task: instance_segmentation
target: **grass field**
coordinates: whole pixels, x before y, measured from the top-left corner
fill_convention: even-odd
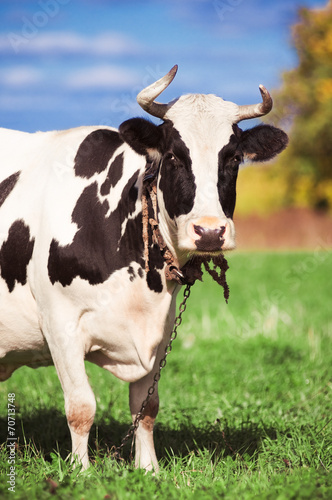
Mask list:
[[[130,422],[128,403],[128,386],[100,368],[87,363],[90,380],[97,399],[97,413],[90,440],[92,466],[85,472],[71,471],[67,455],[70,448],[69,434],[64,414],[62,392],[53,367],[34,370],[22,368],[0,387],[1,474],[0,497],[36,499],[54,498],[65,499],[237,499],[307,499],[332,498],[332,352],[331,348],[332,324],[332,252],[306,253],[238,253],[228,257],[230,268],[227,274],[231,293],[228,306],[224,303],[222,291],[208,276],[194,286],[179,334],[160,382],[161,407],[155,430],[156,448],[161,467],[160,475],[154,476],[133,469],[128,459],[129,445],[124,452],[125,460],[119,463],[107,457],[112,444],[118,445]],[[7,393],[15,393],[17,435],[20,439],[15,453],[16,467],[15,493],[8,491],[7,476],[9,472],[7,438]]]

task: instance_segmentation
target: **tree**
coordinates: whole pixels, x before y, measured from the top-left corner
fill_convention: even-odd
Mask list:
[[[276,108],[272,115],[276,124],[285,126],[285,121],[291,117],[292,123],[289,131],[290,139],[290,144],[278,163],[279,168],[284,167],[286,171],[288,190],[288,205],[296,204],[296,199],[300,196],[304,197],[304,203],[316,208],[332,209],[332,0],[329,0],[326,6],[321,10],[302,8],[299,12],[299,21],[292,29],[292,40],[298,55],[299,65],[294,69],[284,73],[282,89],[275,95]]]

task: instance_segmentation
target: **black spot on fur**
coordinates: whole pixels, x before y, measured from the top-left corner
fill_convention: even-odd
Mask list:
[[[108,212],[109,208],[109,203],[107,199],[104,199],[104,200],[102,204],[105,215]]]
[[[159,246],[157,244],[153,244],[149,250],[149,260],[150,268],[155,268],[160,270],[163,269],[165,263],[164,259],[161,254]]]
[[[18,180],[20,175],[20,171],[18,171],[7,178],[0,183],[0,206],[1,206],[14,188]]]
[[[140,267],[139,266],[138,273],[139,277],[142,278],[144,277],[144,272],[142,268]]]
[[[156,292],[157,293],[161,293],[163,289],[163,287],[161,277],[159,272],[155,269],[150,269],[147,274],[147,283],[148,285],[151,290]]]
[[[122,140],[117,132],[105,129],[99,129],[89,134],[80,145],[76,154],[74,167],[76,175],[85,178],[91,178],[96,173],[100,173],[106,169],[111,158],[117,149],[123,142]]]
[[[15,286],[15,282],[19,283],[23,285],[26,284],[27,276],[27,268],[32,256],[34,245],[34,238],[30,239],[30,232],[29,227],[25,224],[23,220],[17,220],[10,227],[7,240],[2,244],[0,252],[0,258],[1,276],[6,281],[9,291],[12,292]]]
[[[239,165],[243,159],[243,156],[239,144],[240,129],[236,125],[232,127],[234,132],[230,138],[229,143],[223,147],[218,156],[218,186],[219,200],[226,217],[232,218],[234,212],[236,200],[236,184]]]
[[[160,176],[159,187],[163,194],[164,203],[169,216],[172,219],[188,213],[192,210],[194,203],[196,191],[195,177],[192,170],[192,164],[189,150],[186,146],[177,130],[172,127],[170,122],[166,122],[164,125],[167,132],[167,148],[164,154],[160,172]]]
[[[115,159],[110,166],[107,176],[106,180],[104,182],[101,186],[100,191],[101,195],[105,196],[110,193],[111,187],[114,187],[121,178],[123,173],[123,153],[120,153]]]
[[[134,281],[135,277],[136,277],[134,269],[132,266],[129,266],[128,269],[129,278],[131,282]]]
[[[147,274],[147,282],[150,289],[155,292],[160,293],[163,288],[161,276],[158,270],[162,270],[165,264],[164,258],[163,258],[158,245],[154,244],[149,248],[149,270]]]
[[[48,266],[49,277],[53,284],[58,280],[63,286],[70,285],[76,276],[86,280],[91,284],[103,283],[115,271],[128,266],[134,261],[143,266],[142,214],[140,214],[134,218],[128,218],[135,210],[138,193],[136,185],[139,170],[129,179],[123,191],[117,207],[107,218],[104,205],[99,201],[97,181],[86,187],[78,200],[72,214],[72,222],[77,223],[78,229],[71,244],[62,247],[57,240],[52,240],[50,247]],[[124,233],[121,236],[121,228],[126,219],[128,219]]]

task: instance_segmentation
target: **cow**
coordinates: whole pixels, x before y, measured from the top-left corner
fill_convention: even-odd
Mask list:
[[[235,248],[234,212],[236,197],[236,183],[239,166],[245,159],[255,162],[270,160],[287,146],[287,133],[270,125],[260,124],[244,131],[237,125],[240,121],[265,115],[272,109],[272,99],[265,87],[260,86],[262,102],[251,105],[238,105],[213,95],[191,94],[182,96],[165,105],[155,100],[172,82],[178,69],[175,65],[167,74],[138,94],[137,101],[148,114],[161,119],[160,125],[140,117],[127,120],[117,129],[106,126],[85,126],[62,131],[28,133],[4,129],[0,131],[1,156],[0,187],[0,379],[5,380],[18,368],[24,365],[34,368],[54,364],[63,390],[65,411],[72,442],[72,457],[86,468],[89,464],[87,447],[89,432],[94,419],[96,402],[85,371],[84,360],[97,364],[129,384],[129,403],[133,420],[139,411],[164,353],[174,321],[176,294],[186,280],[182,270],[196,255],[205,260]],[[144,469],[158,471],[158,465],[153,439],[153,425],[158,412],[159,401],[157,387],[145,408],[135,436],[135,465]],[[155,220],[164,248],[151,239],[151,226],[145,227],[148,236],[144,237],[142,208],[143,186],[150,178],[155,180],[156,209]],[[172,273],[166,278],[165,247],[171,257]]]

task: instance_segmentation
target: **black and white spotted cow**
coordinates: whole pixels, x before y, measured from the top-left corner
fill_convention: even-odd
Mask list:
[[[174,318],[176,292],[181,287],[174,281],[165,281],[165,263],[156,244],[150,249],[149,270],[145,268],[142,229],[142,184],[147,164],[158,165],[157,197],[160,232],[180,269],[192,255],[216,255],[234,248],[234,225],[232,220],[235,204],[237,175],[240,163],[247,158],[253,161],[268,160],[286,148],[287,136],[282,130],[263,124],[243,132],[236,124],[242,120],[264,115],[272,109],[272,100],[265,88],[261,86],[262,104],[240,106],[212,95],[191,94],[183,96],[165,105],[155,102],[155,98],[172,82],[177,69],[176,65],[170,72],[138,94],[138,102],[149,114],[162,118],[162,123],[158,126],[142,118],[129,119],[118,130],[106,127],[83,127],[67,130],[31,134],[4,129],[0,131],[1,168],[0,175],[0,378],[5,381],[20,365],[35,367],[54,363],[64,392],[65,409],[72,440],[72,451],[86,469],[88,465],[87,442],[95,412],[96,402],[85,372],[84,359],[96,363],[130,384],[130,409],[134,419],[147,393],[169,337]],[[136,434],[136,465],[149,470],[158,468],[153,441],[153,424],[158,411],[157,390],[150,399]]]

